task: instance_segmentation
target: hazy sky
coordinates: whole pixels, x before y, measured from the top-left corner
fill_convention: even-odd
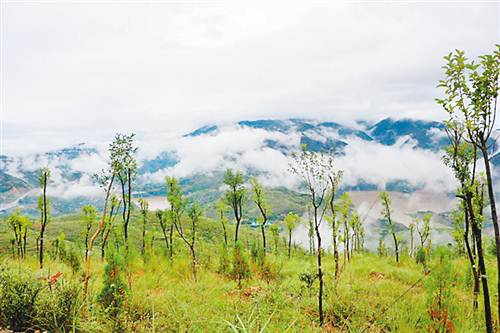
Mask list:
[[[438,92],[435,86],[441,75],[442,56],[456,48],[464,49],[472,57],[491,51],[500,40],[500,5],[496,3],[351,3],[335,4],[316,2],[312,5],[294,5],[290,2],[229,5],[223,2],[112,3],[39,3],[4,3],[2,17],[3,154],[15,154],[60,147],[95,140],[109,140],[115,131],[134,131],[144,136],[153,134],[182,133],[208,123],[222,123],[245,119],[301,117],[326,119],[342,122],[352,122],[357,119],[374,120],[389,116],[440,119],[444,114],[433,101]]]

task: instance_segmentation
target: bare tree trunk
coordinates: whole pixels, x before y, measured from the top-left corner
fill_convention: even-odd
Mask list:
[[[291,244],[292,236],[292,232],[290,229],[289,233],[288,242],[288,258],[291,258]]]
[[[469,241],[469,231],[470,221],[467,209],[464,209],[465,222],[464,233],[464,241],[468,257],[473,275],[474,280],[473,293],[473,309],[477,311],[478,305],[478,298],[480,290],[480,281],[479,276],[476,265],[475,259],[472,253],[471,247]]]
[[[234,212],[236,220],[235,237],[235,244],[238,242],[239,230],[240,225],[242,216],[241,215],[241,203],[235,207]]]
[[[226,227],[224,223],[224,221],[222,221],[222,216],[221,218],[221,222],[223,230],[224,242],[226,246],[228,244],[227,233]]]
[[[106,191],[105,201],[104,205],[102,218],[94,234],[91,238],[89,244],[89,251],[92,251],[93,245],[95,240],[98,236],[106,220],[107,208],[111,191],[115,176],[114,172],[109,182],[108,187]],[[91,257],[92,256],[88,256],[86,260],[85,278],[84,283],[84,296],[86,297],[88,290],[88,284],[90,279]]]
[[[146,216],[144,216],[142,232],[142,242],[141,253],[144,257],[146,253],[146,243],[145,239],[146,233]]]
[[[105,256],[105,251],[107,240],[109,236],[111,230],[109,229],[105,232],[101,246],[101,260],[103,260]]]
[[[166,228],[165,224],[162,222],[160,222],[160,224],[164,238],[165,243],[167,251],[167,255],[168,255],[170,247],[169,243],[169,239],[167,235]]]
[[[319,283],[318,302],[318,310],[319,314],[320,326],[322,326],[324,322],[323,305],[323,287],[324,283],[323,281],[322,260],[321,237],[319,229],[318,212],[318,207],[314,207],[314,219],[315,227],[317,242],[317,254],[318,276]]]
[[[174,227],[172,223],[170,226],[169,238],[170,236],[170,258],[174,257],[173,256],[173,233]]]
[[[266,251],[266,243],[265,228],[265,224],[263,224],[265,223],[261,224],[261,231],[263,243],[263,253],[265,257]]]
[[[43,215],[42,213],[43,218],[41,222],[40,236],[39,261],[39,266],[41,270],[43,267],[43,259],[44,255],[43,252],[43,248],[44,234],[47,222],[47,200],[46,196],[47,180],[47,175],[45,172],[43,176],[44,177],[43,184]]]
[[[486,328],[487,333],[493,333],[492,317],[491,310],[489,291],[483,252],[482,245],[482,238],[481,231],[477,225],[473,208],[471,194],[467,192],[466,197],[467,208],[469,211],[469,216],[471,220],[471,224],[472,230],[475,235],[477,252],[479,268],[479,272],[481,275],[481,279],[483,290],[484,305],[484,309]]]
[[[487,184],[491,215],[492,223],[494,228],[495,238],[496,251],[497,271],[498,271],[497,278],[497,289],[500,294],[500,229],[498,224],[498,220],[496,207],[495,194],[493,189],[493,185],[491,171],[489,156],[485,140],[481,140],[481,150],[486,171]],[[498,320],[500,324],[500,295],[497,299]]]

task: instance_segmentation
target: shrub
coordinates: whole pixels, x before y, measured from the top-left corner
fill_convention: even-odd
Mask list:
[[[68,283],[60,282],[56,283],[46,292],[41,294],[36,305],[37,311],[37,326],[44,330],[51,332],[67,332],[72,331],[77,324],[78,320],[78,313],[82,303],[82,293],[79,285]]]
[[[281,274],[282,266],[269,260],[267,261],[261,261],[257,268],[258,277],[268,283],[275,280],[281,278]]]
[[[233,260],[233,265],[231,274],[232,278],[238,281],[238,287],[241,288],[241,282],[250,276],[250,271],[248,262],[243,253],[241,244],[237,243],[235,246]]]
[[[307,290],[310,296],[312,291],[313,285],[315,281],[318,277],[318,275],[316,272],[312,272],[306,271],[307,272],[300,273],[299,276],[299,280],[304,284],[303,288]]]
[[[388,254],[388,250],[382,238],[380,239],[379,240],[378,246],[377,248],[377,252],[379,256],[387,256]]]
[[[225,273],[229,272],[230,264],[228,255],[227,246],[228,245],[224,244],[223,243],[220,255],[219,264],[219,266],[217,272],[221,274],[225,274]]]
[[[124,261],[121,255],[117,251],[112,251],[108,256],[107,263],[105,267],[103,287],[98,296],[98,301],[105,309],[108,314],[112,317],[118,315],[122,308],[126,299],[127,293],[127,286],[122,276],[124,269]]]
[[[450,259],[450,253],[448,249],[440,247],[436,250],[438,257],[438,261],[433,267],[429,278],[426,282],[425,286],[427,290],[427,301],[429,320],[429,331],[438,332],[455,332],[455,328],[453,322],[455,310],[452,305],[452,292],[451,287],[456,281],[456,277],[453,271]]]
[[[59,245],[58,256],[61,261],[70,267],[73,273],[77,273],[81,271],[81,260],[77,252],[72,245],[68,245],[60,241]]]
[[[21,272],[17,272],[4,268],[0,268],[0,326],[10,329],[17,332],[24,331],[35,327],[36,309],[36,301],[39,294],[43,288],[42,284],[38,281],[31,278],[28,274]]]

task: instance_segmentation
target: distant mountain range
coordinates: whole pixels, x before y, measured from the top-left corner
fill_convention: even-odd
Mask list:
[[[139,161],[136,196],[157,196],[165,194],[164,175],[171,174],[178,176],[186,192],[204,202],[208,202],[220,195],[223,171],[228,167],[244,169],[248,175],[271,179],[269,186],[287,196],[294,192],[286,182],[279,183],[280,177],[287,177],[286,162],[291,153],[304,144],[312,151],[333,151],[343,162],[348,161],[353,152],[368,147],[385,151],[404,149],[439,157],[440,151],[448,143],[443,124],[438,122],[407,119],[396,120],[388,118],[375,123],[359,122],[351,127],[337,123],[302,119],[242,121],[227,125],[207,125],[178,138],[178,147],[167,149],[153,157]],[[92,181],[92,174],[105,165],[106,152],[100,152],[90,145],[82,143],[64,149],[25,156],[0,156],[0,210],[7,211],[18,205],[34,213],[38,183],[37,176],[40,166],[48,165],[52,172],[53,214],[68,213],[78,209],[83,204],[89,202],[100,205],[99,190]],[[417,182],[398,177],[385,182],[385,189],[400,192],[412,192],[425,186]],[[381,185],[358,174],[344,189],[358,191],[381,189]],[[391,173],[391,169],[384,172]]]

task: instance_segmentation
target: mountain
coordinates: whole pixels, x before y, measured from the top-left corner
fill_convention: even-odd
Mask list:
[[[369,127],[368,128],[369,133],[373,139],[385,145],[394,145],[397,141],[403,137],[407,137],[407,140],[415,140],[417,148],[427,149],[437,151],[448,144],[448,139],[444,133],[444,124],[438,122],[432,121],[413,120],[409,119],[394,120],[390,118],[387,118]]]
[[[388,118],[375,123],[361,121],[354,125],[345,125],[335,122],[326,122],[304,119],[266,120],[246,120],[228,125],[213,124],[201,127],[178,138],[172,149],[162,151],[155,156],[148,156],[139,161],[137,178],[135,186],[137,196],[161,196],[165,195],[164,176],[170,173],[180,178],[184,189],[191,196],[207,203],[220,196],[223,171],[227,168],[243,169],[247,175],[260,177],[276,193],[280,193],[277,211],[295,205],[298,198],[292,198],[294,192],[287,169],[291,153],[305,144],[312,151],[333,151],[347,170],[365,167],[353,175],[347,175],[349,181],[342,190],[359,191],[387,189],[393,191],[407,193],[423,189],[426,183],[413,179],[411,174],[391,175],[392,171],[369,164],[376,160],[380,152],[397,157],[400,150],[408,155],[413,153],[439,158],[440,151],[447,143],[443,123],[409,119],[396,120]],[[99,196],[101,192],[92,181],[92,175],[106,165],[106,152],[101,152],[89,144],[81,143],[63,149],[25,156],[0,156],[0,210],[7,211],[18,205],[35,212],[39,167],[46,165],[51,169],[51,191],[53,198],[54,214],[75,211],[87,201],[100,205]],[[375,171],[384,175],[387,180],[382,184],[378,183]]]

